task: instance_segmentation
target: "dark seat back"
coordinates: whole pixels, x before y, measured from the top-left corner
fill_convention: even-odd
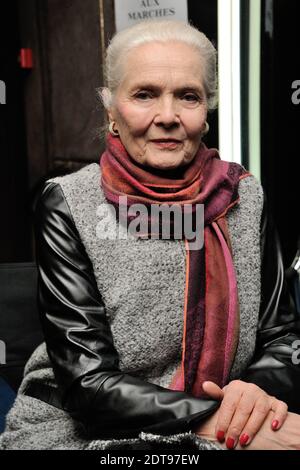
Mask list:
[[[0,414],[4,414],[12,403],[12,398],[16,393],[22,380],[23,376],[24,367],[31,354],[38,345],[43,342],[43,335],[39,318],[37,303],[37,268],[35,263],[11,263],[7,264],[0,264]],[[1,431],[1,415],[0,417],[0,433]]]

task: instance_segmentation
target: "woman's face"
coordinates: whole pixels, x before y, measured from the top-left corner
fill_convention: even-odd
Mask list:
[[[201,133],[204,128],[207,114],[207,106],[202,77],[203,70],[199,53],[189,46],[179,42],[175,43],[157,43],[140,45],[128,53],[125,60],[124,73],[122,81],[116,92],[113,106],[109,111],[109,118],[116,122],[114,128],[120,133],[120,138],[131,157],[140,164],[164,170],[171,170],[186,164],[194,158],[201,140]]]

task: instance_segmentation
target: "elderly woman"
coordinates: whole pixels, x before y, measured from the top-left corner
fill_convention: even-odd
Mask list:
[[[179,449],[283,449],[300,448],[300,368],[295,359],[295,341],[299,336],[299,321],[285,286],[279,245],[267,211],[261,186],[242,166],[221,160],[216,150],[207,148],[201,140],[208,129],[206,118],[216,101],[216,51],[204,34],[184,22],[144,22],[117,34],[108,46],[106,67],[108,87],[100,90],[110,123],[106,149],[98,164],[91,164],[74,173],[48,180],[38,200],[35,212],[35,225],[39,274],[39,304],[45,339],[28,361],[17,399],[7,419],[6,429],[0,440],[2,449],[168,449],[172,443]],[[187,216],[195,229],[191,237],[185,232],[178,237],[182,224],[163,216],[160,223],[150,207],[179,207],[184,223]],[[136,207],[147,210],[139,220],[141,231],[137,230]],[[199,207],[204,207],[203,224],[199,223]],[[193,244],[202,230],[202,243]],[[170,236],[162,236],[167,224]]]

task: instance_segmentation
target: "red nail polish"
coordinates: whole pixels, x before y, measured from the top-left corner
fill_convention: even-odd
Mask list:
[[[278,420],[274,420],[272,423],[272,429],[275,430],[278,428],[279,422]]]
[[[241,446],[245,446],[249,440],[249,435],[245,433],[246,434],[242,434],[240,438],[240,444]]]
[[[232,449],[234,448],[235,440],[233,438],[229,437],[228,439],[227,437],[226,444],[226,445],[228,449]]]
[[[222,443],[224,440],[225,436],[225,432],[223,431],[218,431],[217,434],[217,438],[220,443]]]

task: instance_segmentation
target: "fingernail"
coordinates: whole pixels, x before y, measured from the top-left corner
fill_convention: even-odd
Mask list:
[[[279,422],[278,420],[274,420],[272,423],[272,429],[275,430],[278,428]]]
[[[247,443],[249,439],[249,435],[245,433],[246,434],[242,434],[240,438],[240,444],[241,446],[245,446]]]
[[[235,440],[233,438],[229,437],[228,439],[227,437],[226,444],[226,445],[228,449],[232,449],[234,448]]]
[[[225,432],[223,431],[218,431],[217,434],[217,438],[220,443],[222,443],[224,440],[225,436]]]

